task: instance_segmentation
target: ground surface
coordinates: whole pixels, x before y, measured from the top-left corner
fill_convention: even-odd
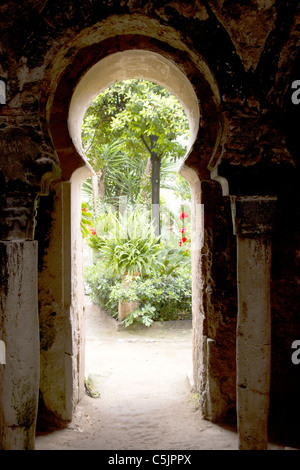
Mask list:
[[[73,421],[66,429],[36,436],[36,450],[201,450],[236,450],[238,442],[235,432],[203,420],[197,407],[197,401],[191,389],[187,374],[192,368],[192,329],[183,323],[181,328],[174,328],[172,323],[165,327],[117,331],[112,321],[92,303],[87,303],[86,355],[86,375],[89,379],[92,391],[101,393],[97,399],[86,395],[77,407]]]

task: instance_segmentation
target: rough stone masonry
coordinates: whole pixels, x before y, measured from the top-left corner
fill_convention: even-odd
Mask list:
[[[84,391],[84,302],[82,288],[82,250],[80,230],[80,184],[92,173],[82,153],[80,136],[71,130],[79,127],[94,85],[90,81],[85,93],[79,93],[81,81],[97,67],[100,82],[135,76],[156,81],[175,92],[184,105],[193,131],[188,152],[181,170],[190,183],[192,199],[193,355],[194,381],[203,417],[214,422],[238,422],[241,448],[265,448],[269,435],[279,429],[286,440],[300,442],[298,429],[300,376],[298,366],[291,359],[293,342],[300,339],[299,292],[300,237],[299,224],[299,43],[300,13],[298,1],[256,0],[171,1],[165,0],[26,0],[19,2],[4,0],[0,6],[0,331],[1,358],[5,350],[5,360],[0,360],[0,449],[34,448],[35,424],[62,426],[71,421],[74,410]],[[160,68],[147,67],[146,54],[159,58]],[[256,223],[254,231],[238,231],[249,222]],[[137,58],[134,67],[127,59],[134,50]],[[244,219],[235,219],[242,204]],[[261,406],[256,398],[262,391],[264,399]],[[104,66],[110,59],[114,64],[113,70]],[[265,221],[271,219],[266,238]]]

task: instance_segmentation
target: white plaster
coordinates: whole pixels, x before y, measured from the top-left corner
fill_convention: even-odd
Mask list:
[[[221,186],[222,190],[222,195],[225,196],[229,196],[229,185],[227,179],[223,177],[218,174],[218,166],[216,166],[211,172],[211,179],[218,182]]]

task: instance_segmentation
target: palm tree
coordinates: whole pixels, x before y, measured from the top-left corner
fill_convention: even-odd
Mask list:
[[[130,157],[126,151],[126,142],[117,140],[108,144],[94,145],[92,158],[93,162],[94,176],[86,180],[82,187],[83,194],[86,199],[92,200],[92,205],[95,212],[99,202],[114,205],[115,203],[119,204],[120,198],[125,198],[131,204],[135,203],[142,190],[145,191],[143,183],[143,177],[145,173],[147,164],[146,158]]]
[[[138,79],[134,79],[116,83],[97,96],[86,112],[82,129],[82,140],[89,160],[92,165],[98,145],[121,139],[125,140],[123,152],[128,153],[136,165],[149,163],[143,166],[143,173],[147,174],[150,166],[150,183],[152,210],[152,217],[157,235],[160,235],[160,218],[159,214],[161,169],[162,159],[166,156],[172,157],[174,160],[182,158],[185,152],[188,133],[188,122],[184,110],[176,98],[157,84]],[[122,176],[121,181],[127,180],[126,184],[128,188],[128,181],[133,182],[129,162],[125,169],[121,166]],[[115,197],[123,194],[119,183],[113,182],[110,189],[115,189]],[[128,195],[133,194],[132,189],[141,188],[134,183]],[[102,174],[107,179],[106,170],[102,169]],[[138,163],[136,155],[140,155],[142,158]]]

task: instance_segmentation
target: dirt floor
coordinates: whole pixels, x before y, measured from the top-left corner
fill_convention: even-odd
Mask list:
[[[167,323],[162,326],[138,329],[116,329],[116,323],[91,302],[87,302],[86,349],[86,376],[94,397],[86,395],[77,407],[73,421],[65,429],[37,435],[36,442],[36,450],[237,450],[238,441],[236,432],[216,425],[202,419],[197,404],[196,396],[192,393],[188,376],[192,369],[192,335],[191,324],[186,322]],[[270,449],[280,449],[280,447],[270,445]]]

